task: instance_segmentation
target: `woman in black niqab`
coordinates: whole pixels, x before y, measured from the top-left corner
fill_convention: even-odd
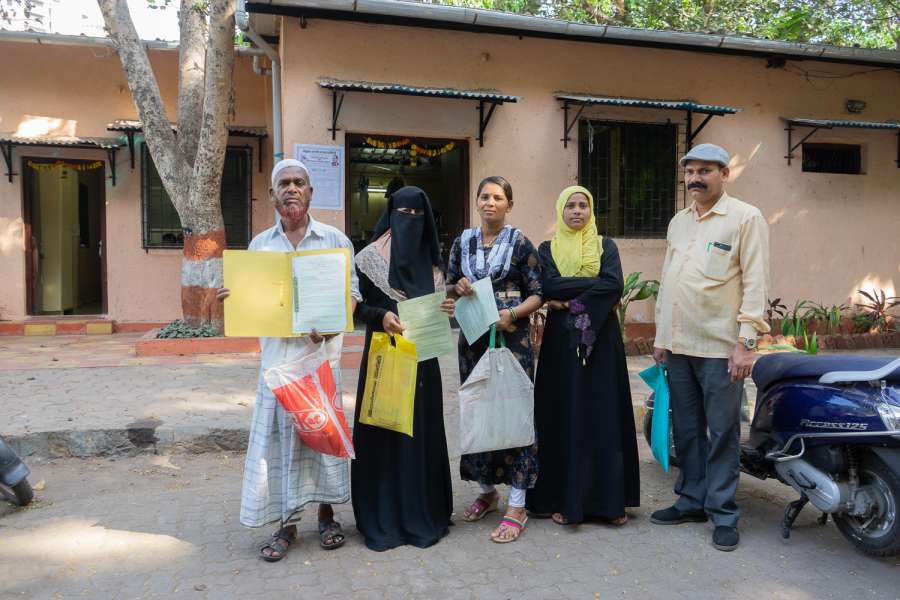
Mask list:
[[[363,301],[357,305],[355,317],[366,323],[366,338],[358,385],[355,424],[353,434],[356,458],[351,465],[352,503],[357,526],[369,549],[381,551],[407,544],[425,548],[436,543],[448,532],[452,508],[452,486],[444,425],[441,375],[437,358],[418,362],[412,436],[361,423],[359,418],[366,381],[369,349],[373,332],[397,332],[401,326],[397,316],[397,302],[442,290],[444,285],[437,234],[429,199],[421,189],[409,186],[400,189],[391,196],[369,244],[355,257]]]
[[[375,227],[370,243],[373,243],[390,231],[390,249],[389,282],[392,287],[405,293],[408,299],[434,292],[433,267],[442,268],[442,264],[437,231],[430,202],[424,191],[417,187],[406,186],[393,193],[388,200],[387,207]]]

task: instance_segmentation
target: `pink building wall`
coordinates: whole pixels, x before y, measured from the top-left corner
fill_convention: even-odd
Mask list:
[[[889,132],[858,130],[819,131],[810,141],[861,144],[865,175],[803,174],[798,156],[790,167],[785,162],[786,137],[780,116],[885,120],[898,117],[895,100],[900,87],[896,75],[856,66],[790,62],[788,69],[767,69],[763,59],[400,27],[310,20],[302,30],[295,19],[284,19],[282,28],[284,151],[290,157],[295,143],[343,144],[346,132],[466,139],[469,143],[470,220],[475,223],[474,188],[482,177],[499,173],[511,179],[517,201],[511,219],[536,243],[550,236],[554,221],[553,203],[560,189],[577,181],[577,125],[568,148],[562,146],[562,112],[552,93],[562,91],[631,97],[685,99],[744,108],[740,114],[713,119],[695,141],[720,143],[731,151],[733,176],[730,193],[760,207],[771,224],[772,294],[790,303],[801,297],[833,304],[851,298],[860,287],[900,291],[900,172],[896,165],[897,137]],[[4,63],[21,67],[0,69],[0,132],[13,132],[28,114],[74,121],[74,135],[112,137],[105,124],[116,118],[137,118],[117,56],[105,47],[55,46],[0,41]],[[140,166],[131,171],[127,149],[117,153],[117,186],[106,183],[106,219],[108,316],[121,321],[166,321],[180,316],[180,251],[141,248]],[[321,77],[464,88],[493,88],[522,97],[521,102],[498,107],[487,130],[485,147],[478,147],[475,102],[355,93],[346,95],[335,141],[330,138],[331,95],[316,84]],[[25,318],[25,267],[21,175],[0,181],[0,319]],[[236,124],[271,126],[270,80],[253,75],[248,57],[240,57],[236,67]],[[641,270],[647,278],[659,277],[665,240],[618,239],[626,272]],[[256,170],[257,151],[254,143],[253,194],[253,233],[273,224],[266,192],[271,152],[270,140],[265,140],[263,174]],[[584,118],[683,124],[684,114],[676,112],[597,107],[584,110]],[[176,88],[176,52],[152,52],[167,107],[174,112]],[[19,172],[22,156],[107,159],[103,151],[17,148],[14,169]],[[865,114],[853,118],[842,111],[848,97],[867,101]],[[652,303],[644,301],[629,311],[631,320],[652,321]],[[316,218],[344,229],[344,211],[315,211]],[[829,78],[806,77],[801,68]]]
[[[84,137],[115,137],[119,134],[105,130],[108,123],[117,118],[138,118],[117,54],[107,47],[40,45],[34,43],[0,42],[0,52],[5,66],[0,72],[0,133],[13,133],[33,116],[64,120],[69,134]],[[174,249],[152,249],[145,251],[142,247],[141,216],[140,157],[136,147],[136,167],[132,171],[127,146],[117,152],[117,184],[112,186],[107,166],[106,195],[106,229],[108,317],[121,321],[165,321],[180,317],[181,250]],[[0,319],[20,319],[26,317],[25,248],[21,173],[10,184],[5,176],[0,183]],[[253,75],[250,57],[238,57],[235,69],[235,124],[271,127],[271,96],[269,79]],[[257,171],[258,151],[255,139],[232,138],[232,143],[253,146],[252,188],[254,233],[273,222],[267,194],[267,176],[271,168],[271,141],[263,143],[263,173]],[[174,121],[177,92],[177,51],[151,51],[151,58],[169,114]],[[14,172],[20,173],[22,156],[108,160],[103,150],[75,150],[64,148],[31,148],[19,146],[14,149]]]
[[[285,153],[290,154],[295,143],[344,144],[345,132],[463,138],[470,141],[470,215],[475,223],[474,188],[484,175],[506,175],[515,189],[516,205],[510,219],[536,243],[549,237],[554,221],[553,203],[562,188],[577,181],[577,125],[567,149],[562,146],[562,112],[552,93],[562,91],[640,98],[683,99],[744,108],[738,115],[713,118],[694,143],[713,142],[728,148],[733,157],[730,193],[759,207],[771,224],[772,295],[791,303],[800,297],[833,304],[849,299],[860,287],[877,287],[895,293],[900,283],[900,170],[897,166],[897,137],[893,132],[839,129],[818,132],[810,141],[861,144],[865,175],[802,173],[798,150],[790,167],[785,163],[786,136],[780,116],[880,121],[900,117],[896,101],[900,86],[896,74],[858,66],[788,62],[788,69],[768,69],[764,59],[403,27],[310,20],[302,30],[294,19],[284,19],[282,31]],[[331,94],[316,84],[321,77],[459,88],[492,88],[523,98],[519,103],[498,107],[488,128],[484,147],[477,146],[476,102],[350,92],[345,98],[336,141],[330,140]],[[665,240],[618,239],[625,271],[642,271],[645,277],[659,278]],[[585,117],[646,122],[684,122],[684,113],[598,107],[584,110]],[[842,109],[848,97],[868,102],[864,115],[850,117]],[[637,304],[628,316],[637,321],[652,320],[652,303]],[[343,229],[344,213],[319,211],[317,217]],[[807,78],[801,69],[829,76]]]

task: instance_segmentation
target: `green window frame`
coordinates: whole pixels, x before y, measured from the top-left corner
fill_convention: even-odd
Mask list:
[[[251,239],[252,149],[248,146],[227,146],[224,164],[220,197],[225,227],[227,248],[246,249]],[[180,219],[162,183],[146,143],[141,143],[142,191],[142,244],[144,249],[157,248],[183,248],[183,234]]]

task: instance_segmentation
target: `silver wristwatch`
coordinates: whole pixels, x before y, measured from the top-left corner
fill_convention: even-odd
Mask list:
[[[744,338],[739,338],[739,340],[748,351],[752,351],[756,350],[757,346],[757,341],[756,337]]]

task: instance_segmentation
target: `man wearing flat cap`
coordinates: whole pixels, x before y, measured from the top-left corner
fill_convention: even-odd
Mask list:
[[[739,466],[740,410],[744,378],[750,375],[757,337],[770,329],[764,319],[769,279],[768,226],[759,209],[726,194],[724,187],[729,177],[730,154],[721,147],[703,143],[690,150],[681,160],[687,194],[693,202],[673,216],[667,231],[667,247],[656,310],[657,333],[652,357],[667,368],[676,452],[681,470],[673,491],[679,496],[673,506],[652,513],[651,521],[658,524],[714,521],[713,546],[722,551],[734,550],[740,541],[737,527],[739,512],[735,499],[740,473]]]
[[[332,504],[348,503],[350,495],[349,466],[347,459],[322,454],[304,445],[294,431],[291,416],[279,404],[264,380],[265,370],[309,351],[311,344],[324,344],[338,392],[342,389],[340,359],[343,336],[322,336],[314,331],[311,336],[296,338],[260,337],[261,364],[245,462],[240,514],[241,525],[257,528],[272,523],[280,524],[269,541],[259,549],[261,558],[268,562],[280,561],[297,538],[296,525],[306,504],[319,502],[318,519],[319,545],[326,550],[344,545],[345,537],[340,524],[334,520]],[[351,290],[353,309],[360,298],[356,269],[353,263],[353,247],[348,238],[337,229],[314,220],[309,214],[313,191],[308,169],[298,160],[284,159],[273,167],[269,193],[278,217],[275,225],[254,237],[249,246],[251,251],[290,252],[319,249],[346,248],[351,252]],[[220,300],[227,298],[230,290],[223,288],[217,293]]]

